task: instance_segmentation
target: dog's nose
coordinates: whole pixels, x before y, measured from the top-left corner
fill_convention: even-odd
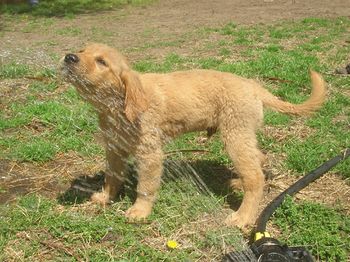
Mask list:
[[[78,63],[79,61],[79,59],[77,55],[73,54],[67,54],[64,59],[65,62],[68,63]]]

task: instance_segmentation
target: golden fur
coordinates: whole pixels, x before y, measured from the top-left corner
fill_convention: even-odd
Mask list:
[[[116,50],[101,44],[92,44],[75,54],[68,54],[61,60],[61,71],[66,80],[75,85],[79,93],[96,108],[99,116],[99,122],[106,144],[106,157],[107,161],[105,183],[102,191],[91,196],[93,201],[105,204],[115,197],[123,182],[126,159],[131,154],[137,159],[138,182],[136,203],[125,213],[131,219],[146,218],[150,214],[161,181],[163,154],[162,147],[167,140],[187,132],[206,130],[212,132],[219,129],[226,150],[236,167],[244,193],[244,197],[240,208],[226,219],[226,223],[230,225],[244,226],[255,221],[259,203],[263,193],[264,178],[261,167],[264,157],[257,147],[256,132],[263,121],[263,105],[284,113],[302,115],[308,114],[319,108],[325,100],[326,92],[325,84],[321,76],[311,70],[312,90],[311,97],[302,104],[296,105],[282,101],[270,93],[257,82],[228,73],[209,70],[198,70],[182,71],[164,74],[140,74],[130,69],[126,59]]]

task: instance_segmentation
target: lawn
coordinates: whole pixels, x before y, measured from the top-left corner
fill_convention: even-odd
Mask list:
[[[225,183],[232,175],[234,168],[224,150],[218,134],[207,140],[205,133],[189,133],[171,142],[166,147],[165,175],[160,194],[151,217],[145,223],[137,224],[129,223],[124,217],[124,211],[132,204],[136,180],[134,163],[130,160],[128,182],[118,201],[105,208],[90,204],[87,200],[91,190],[81,190],[84,185],[95,181],[97,186],[101,184],[101,175],[97,172],[103,168],[103,148],[99,140],[96,113],[81,99],[73,88],[59,79],[55,67],[32,63],[18,58],[1,55],[0,60],[0,167],[5,171],[0,173],[0,201],[0,261],[83,261],[219,261],[225,252],[243,249],[250,233],[222,226],[222,221],[229,212],[229,206],[236,208],[242,196],[241,192],[231,192]],[[165,72],[195,68],[214,69],[260,80],[273,94],[291,102],[300,103],[310,94],[309,69],[314,69],[323,75],[328,85],[328,98],[323,108],[310,117],[292,117],[266,110],[263,127],[258,134],[260,146],[268,158],[265,170],[269,177],[268,188],[276,194],[279,180],[290,182],[312,170],[350,145],[350,76],[334,74],[335,69],[349,64],[349,37],[350,19],[345,17],[324,19],[311,17],[294,21],[282,21],[271,24],[239,25],[232,22],[216,27],[204,26],[183,34],[181,38],[166,41],[149,38],[150,31],[143,32],[147,41],[124,49],[123,53],[136,58],[132,67],[139,72]],[[330,173],[344,195],[338,198],[326,196],[332,185],[314,189],[321,191],[321,197],[312,198],[312,191],[294,199],[288,199],[274,216],[268,228],[289,245],[306,245],[318,261],[350,261],[350,229],[349,196],[350,159],[336,166]],[[61,20],[73,22],[88,5],[90,10],[105,9],[110,3],[115,8],[127,1],[103,1],[95,6],[88,1],[83,1],[71,8],[71,13],[59,18],[51,17],[61,3],[69,5],[69,1],[54,1],[51,6],[43,5],[41,10],[32,13],[25,7],[3,6],[2,12],[11,23],[26,21],[27,27],[21,29],[29,32],[54,31],[59,35],[77,34],[81,37],[91,38],[96,32],[77,27],[73,33],[68,27],[54,26]],[[149,55],[157,48],[172,50],[163,56]],[[58,64],[59,54],[55,51],[48,55],[52,64]],[[171,250],[165,246],[168,240],[176,240],[179,248]],[[107,39],[115,33],[96,29]],[[54,39],[45,46],[61,47]],[[186,55],[181,51],[186,47]]]

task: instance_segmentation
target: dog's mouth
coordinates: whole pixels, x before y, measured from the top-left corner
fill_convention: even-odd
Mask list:
[[[59,68],[60,75],[61,75],[63,79],[70,82],[70,78],[72,78],[74,74],[72,68],[69,67],[63,63],[60,63]]]

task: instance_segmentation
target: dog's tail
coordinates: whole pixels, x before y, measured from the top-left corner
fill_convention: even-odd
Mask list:
[[[325,83],[321,75],[316,72],[311,70],[310,73],[312,85],[312,89],[310,97],[306,101],[301,104],[294,104],[280,100],[265,89],[259,89],[259,95],[262,100],[264,106],[271,108],[279,112],[296,115],[306,115],[310,114],[320,108],[324,102],[326,98],[326,94],[327,92]]]

